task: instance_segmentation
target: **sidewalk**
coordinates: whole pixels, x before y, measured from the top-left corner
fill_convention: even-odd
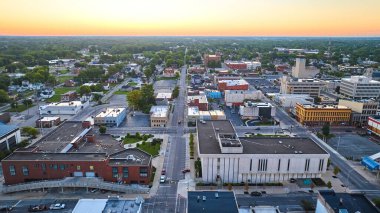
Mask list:
[[[153,165],[156,169],[155,178],[154,176],[153,184],[149,192],[149,197],[154,196],[157,192],[160,184],[160,180],[161,172],[163,168],[164,164],[165,154],[168,142],[168,135],[155,135],[155,138],[162,138],[163,140],[159,154],[160,155],[152,159],[152,167]]]

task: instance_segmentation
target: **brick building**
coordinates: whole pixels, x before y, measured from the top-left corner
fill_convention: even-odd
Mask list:
[[[198,107],[200,111],[208,111],[208,101],[206,95],[202,94],[203,95],[190,96],[189,95],[187,100],[188,106],[196,106]]]
[[[209,66],[207,65],[211,62],[220,63],[221,61],[221,56],[218,54],[213,55],[205,54],[204,55],[204,64],[207,68]]]
[[[39,128],[50,128],[54,126],[56,126],[61,122],[60,117],[43,117],[39,119],[36,122],[36,127]]]
[[[222,80],[218,81],[218,90],[222,92],[224,92],[226,90],[248,90],[249,88],[249,83],[246,81],[242,79],[238,80]]]
[[[149,184],[149,179],[151,172],[151,155],[139,149],[124,149],[121,143],[115,140],[109,135],[99,135],[92,130],[92,126],[84,125],[80,122],[72,121],[64,123],[54,130],[42,138],[31,147],[19,149],[1,161],[4,175],[5,184],[15,184],[32,181],[62,179],[66,177],[98,177],[106,181],[124,183],[130,183]]]
[[[77,99],[77,93],[74,91],[70,91],[68,92],[67,92],[61,95],[61,102],[69,102],[73,101]]]

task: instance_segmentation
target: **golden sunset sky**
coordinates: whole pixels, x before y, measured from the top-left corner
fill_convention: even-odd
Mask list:
[[[140,35],[151,36],[155,35],[170,36],[182,35],[191,36],[324,36],[380,36],[380,0],[0,0],[0,35],[105,35],[136,36]]]

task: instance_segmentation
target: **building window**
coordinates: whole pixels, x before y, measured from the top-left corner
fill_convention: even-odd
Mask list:
[[[306,159],[305,164],[305,172],[308,172],[309,171],[310,159]]]
[[[289,171],[290,167],[290,159],[288,159],[287,171]]]
[[[279,159],[278,164],[278,171],[280,171],[281,165],[281,159]]]
[[[268,160],[266,159],[259,159],[258,171],[267,171],[267,164]]]
[[[28,176],[29,175],[29,171],[27,166],[22,166],[22,172],[24,176]]]
[[[94,170],[94,166],[89,166],[89,168],[92,172]]]
[[[250,171],[252,171],[252,158],[250,161]]]
[[[58,165],[57,164],[53,164],[53,168],[54,170],[58,170]]]
[[[81,170],[81,166],[79,165],[77,165],[77,170]]]
[[[46,171],[46,165],[47,164],[43,163],[41,165],[43,171]]]
[[[65,165],[63,164],[60,165],[60,170],[65,170]]]
[[[118,176],[118,168],[116,167],[112,167],[112,176],[113,178],[117,178]]]
[[[11,176],[15,176],[16,174],[15,166],[14,165],[10,165],[9,168],[10,174]]]
[[[145,167],[140,167],[140,177],[147,177],[148,175],[148,169]]]
[[[324,159],[320,159],[319,164],[319,171],[322,171],[324,166]]]
[[[123,167],[123,176],[124,178],[128,178],[128,167]]]

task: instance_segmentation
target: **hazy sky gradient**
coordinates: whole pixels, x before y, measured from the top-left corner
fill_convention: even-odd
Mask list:
[[[380,0],[0,0],[0,35],[152,35],[177,35],[258,36],[380,36]]]

